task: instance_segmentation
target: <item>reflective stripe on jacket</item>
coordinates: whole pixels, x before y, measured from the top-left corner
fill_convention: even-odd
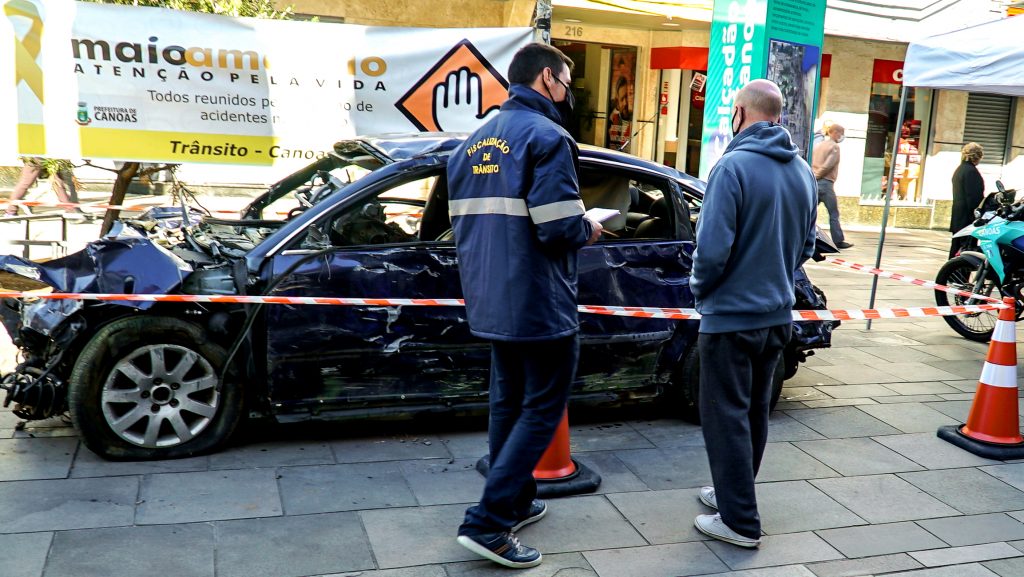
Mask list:
[[[514,84],[498,115],[472,134],[452,155],[448,163],[449,203],[470,330],[475,335],[486,339],[517,341],[542,340],[566,337],[578,331],[577,298],[577,250],[585,244],[592,230],[585,218],[577,180],[578,149],[572,137],[556,122],[560,115],[550,101],[526,85]]]

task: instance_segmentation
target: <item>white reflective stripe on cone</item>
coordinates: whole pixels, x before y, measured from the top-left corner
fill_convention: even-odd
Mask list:
[[[983,369],[980,379],[981,384],[998,387],[1009,388],[1017,388],[1017,384],[1016,380],[1017,374],[1016,366],[1005,366],[986,362]]]
[[[1008,321],[998,320],[996,322],[991,340],[1007,343],[1015,343],[1015,323]]]

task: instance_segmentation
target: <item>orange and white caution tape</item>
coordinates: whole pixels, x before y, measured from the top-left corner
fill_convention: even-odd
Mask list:
[[[0,298],[35,298],[57,300],[77,300],[198,303],[313,305],[397,307],[402,306],[465,306],[463,299],[433,299],[313,297],[169,294],[53,293],[24,292],[0,292]],[[1008,305],[1000,304],[969,305],[938,307],[915,307],[884,309],[793,310],[793,321],[855,320],[940,316],[977,313],[1002,309]],[[579,305],[578,310],[583,313],[598,314],[639,318],[654,318],[680,320],[698,319],[702,316],[694,309],[681,308]]]
[[[57,300],[133,301],[138,302],[220,303],[225,304],[280,304],[305,305],[366,306],[464,306],[463,299],[411,299],[391,298],[387,299],[371,298],[268,296],[226,295],[153,294],[74,293],[55,293],[21,292],[0,292],[0,298],[35,298]]]
[[[845,309],[823,310],[792,310],[793,321],[862,320],[912,318],[973,314],[1007,308],[1002,304],[983,304],[981,305],[968,305],[933,307],[910,307],[886,309]],[[694,309],[644,307],[616,307],[581,305],[578,308],[580,312],[586,313],[645,318],[659,318],[680,320],[701,318],[700,314]]]
[[[925,288],[931,288],[937,291],[957,295],[983,302],[994,303],[1002,303],[1000,299],[984,295],[976,294],[936,283],[932,281],[918,279],[901,274],[882,270],[870,266],[850,262],[837,258],[830,258],[825,261],[839,266],[898,281],[916,285]]]
[[[119,210],[129,212],[141,212],[154,207],[160,206],[165,203],[142,204],[134,205],[115,205],[100,203],[82,203],[60,202],[29,201],[25,200],[10,200],[0,199],[0,206],[7,205],[13,205],[37,208],[43,207],[48,208],[58,208],[67,209],[78,208],[82,209]]]
[[[584,313],[598,314],[616,316],[624,316],[638,318],[655,318],[679,320],[696,319],[701,318],[701,314],[694,309],[690,308],[635,307],[585,305],[578,305],[578,311]]]
[[[1003,304],[992,304],[920,307],[911,307],[884,309],[850,309],[828,310],[797,310],[793,311],[794,320],[863,320],[913,318],[973,314],[990,311],[997,311],[1007,307]]]
[[[145,204],[123,205],[118,205],[102,203],[81,203],[16,200],[0,199],[0,207],[7,205],[23,206],[33,208],[81,209],[90,210],[117,210],[127,212],[143,212],[152,208],[164,206],[175,208],[181,208],[162,202]],[[211,210],[208,212],[219,214],[229,214],[239,216],[240,210]],[[288,212],[277,212],[278,215],[286,215]]]

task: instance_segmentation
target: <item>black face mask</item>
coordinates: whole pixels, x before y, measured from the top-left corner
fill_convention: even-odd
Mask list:
[[[736,123],[737,115],[739,115],[740,122],[739,123],[739,127],[742,127],[744,120],[743,115],[740,114],[740,109],[737,107],[734,111],[732,117],[731,124],[731,128],[733,137],[737,136],[740,131]]]
[[[561,101],[553,102],[557,111],[559,112],[561,119],[561,125],[568,130],[572,117],[575,103],[573,93],[569,86],[567,85],[556,76],[552,77],[565,88],[565,98]]]

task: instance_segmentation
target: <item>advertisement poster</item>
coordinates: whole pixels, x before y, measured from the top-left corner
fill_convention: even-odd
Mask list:
[[[606,147],[617,150],[624,150],[628,146],[632,131],[633,121],[633,106],[635,94],[636,61],[637,55],[636,48],[613,48],[611,52],[611,59],[610,94],[608,130],[606,142]]]
[[[766,31],[769,41],[768,67],[766,77],[779,85],[784,97],[782,123],[789,131],[794,142],[805,159],[810,160],[814,121],[817,114],[816,106],[820,79],[820,65],[824,35],[825,0],[771,0],[767,16]]]
[[[780,123],[787,129],[804,158],[808,160],[808,149],[811,143],[820,51],[817,46],[796,43],[772,39],[769,46],[767,78],[777,83],[783,95],[783,109]]]
[[[67,0],[8,0],[0,24],[0,82],[16,88],[0,90],[0,130],[4,131],[0,154],[181,163],[209,163],[263,166],[308,164],[341,139],[367,133],[472,130],[495,112],[507,96],[506,70],[516,50],[531,40],[532,29],[419,29],[238,18],[165,9],[80,3]]]

